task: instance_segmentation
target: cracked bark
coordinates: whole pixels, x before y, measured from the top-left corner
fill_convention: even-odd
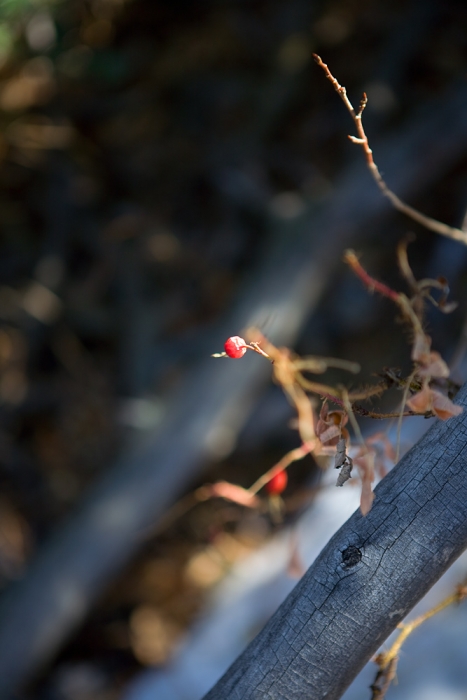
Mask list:
[[[357,511],[330,540],[317,559],[265,627],[206,696],[204,700],[301,700],[305,698],[334,700],[340,697],[356,675],[400,622],[463,551],[467,546],[467,474],[465,449],[467,440],[467,410],[461,415],[444,423],[438,420],[376,488],[373,508],[365,518]],[[455,402],[467,407],[467,383],[458,394]]]

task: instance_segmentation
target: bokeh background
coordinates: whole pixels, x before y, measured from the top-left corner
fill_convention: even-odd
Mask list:
[[[399,289],[405,289],[395,261],[398,240],[415,233],[409,254],[417,277],[446,275],[459,308],[449,317],[429,310],[427,324],[435,348],[454,364],[455,379],[462,381],[467,275],[467,247],[426,231],[390,209],[365,168],[361,151],[346,138],[354,127],[345,108],[311,57],[320,52],[356,105],[364,89],[370,99],[363,118],[377,162],[392,189],[428,215],[462,228],[466,209],[467,155],[467,7],[463,1],[271,0],[1,0],[0,5],[0,670],[2,692],[26,700],[114,700],[143,667],[166,665],[201,612],[211,589],[234,563],[266,541],[280,526],[267,512],[253,514],[216,500],[192,506],[189,494],[204,482],[222,478],[247,486],[298,442],[289,405],[269,379],[268,363],[250,355],[238,363],[208,357],[222,348],[225,338],[254,323],[275,342],[288,344],[301,354],[333,355],[362,363],[362,382],[385,367],[410,367],[408,338],[389,302],[368,294],[342,263],[342,252],[349,246],[358,250],[368,271]],[[312,500],[320,478],[310,457],[292,468],[286,496],[286,522]],[[349,381],[337,372],[328,381]]]

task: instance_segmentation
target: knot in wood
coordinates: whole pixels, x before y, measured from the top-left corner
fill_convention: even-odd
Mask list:
[[[362,554],[360,550],[356,547],[351,545],[345,549],[342,553],[342,562],[345,568],[349,568],[353,567],[359,563],[362,558]]]

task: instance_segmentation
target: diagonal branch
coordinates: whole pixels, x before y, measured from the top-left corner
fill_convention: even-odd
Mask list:
[[[465,474],[467,415],[465,410],[461,415],[446,422],[438,421],[376,488],[374,506],[365,518],[358,510],[332,538],[296,587],[264,628],[211,691],[205,696],[205,700],[300,700],[305,697],[338,700],[353,679],[398,624],[467,547],[467,480]],[[467,404],[467,384],[457,395],[464,408]]]
[[[340,85],[329,69],[328,65],[324,63],[319,55],[313,54],[314,60],[323,70],[326,76],[344,103],[354,122],[358,136],[348,136],[352,142],[361,146],[364,152],[367,165],[373,178],[381,191],[391,202],[396,209],[429,230],[439,234],[453,239],[467,245],[467,232],[455,227],[450,226],[431,217],[426,216],[400,199],[386,184],[373,158],[373,153],[368,141],[362,122],[362,114],[367,103],[367,97],[364,92],[358,110],[355,110],[347,95],[346,87]]]

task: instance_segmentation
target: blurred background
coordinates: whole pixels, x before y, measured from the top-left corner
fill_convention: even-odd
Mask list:
[[[364,90],[369,96],[364,122],[376,160],[390,187],[426,214],[462,228],[467,204],[467,5],[460,0],[377,0],[0,0],[0,695],[27,700],[116,700],[142,669],[168,664],[202,612],[210,591],[236,563],[268,541],[280,527],[265,507],[257,514],[219,500],[193,504],[189,493],[207,481],[223,478],[246,487],[298,443],[290,406],[271,381],[268,363],[250,352],[240,363],[209,358],[232,336],[254,323],[274,342],[290,345],[300,354],[332,355],[361,363],[363,383],[387,366],[410,368],[408,337],[389,302],[368,294],[341,262],[345,247],[354,247],[370,273],[405,292],[396,261],[397,242],[415,233],[408,253],[417,278],[445,274],[459,306],[449,317],[430,309],[426,323],[435,349],[454,365],[454,379],[464,381],[467,247],[423,230],[391,209],[366,171],[362,152],[346,138],[354,127],[341,101],[311,57],[318,51],[357,105]],[[318,490],[320,473],[310,456],[290,469],[284,520],[291,524]],[[343,373],[330,373],[326,381],[350,381]],[[362,425],[368,435],[381,427]],[[395,393],[382,406],[394,406]]]

